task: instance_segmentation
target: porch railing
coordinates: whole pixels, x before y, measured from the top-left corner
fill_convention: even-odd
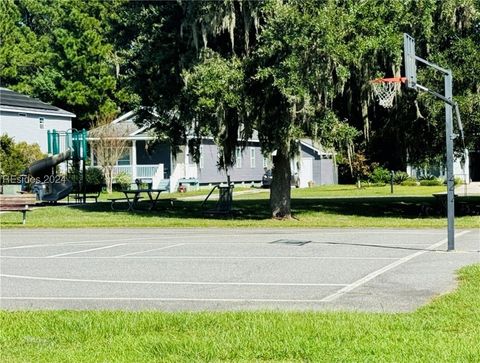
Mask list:
[[[119,173],[123,172],[127,173],[132,176],[132,182],[136,178],[152,178],[157,171],[160,165],[139,165],[135,166],[129,165],[118,166],[114,167],[113,172],[114,176]]]
[[[129,174],[132,178],[132,182],[134,182],[135,178],[153,178],[157,172],[157,171],[161,166],[163,170],[163,165],[162,164],[158,165],[137,165],[136,167],[129,165],[121,165],[113,167],[113,175],[114,177],[120,173],[125,173]],[[136,173],[133,173],[135,167],[135,169]]]

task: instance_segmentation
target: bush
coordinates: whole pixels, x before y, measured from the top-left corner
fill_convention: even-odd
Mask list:
[[[439,179],[435,176],[430,174],[425,174],[427,175],[421,175],[419,178],[420,181],[425,180],[430,180],[430,181],[434,180],[438,180]]]
[[[0,138],[0,172],[1,176],[14,177],[21,175],[30,164],[45,157],[38,144],[30,144],[23,142],[16,143],[13,138],[8,136],[7,134],[3,134]]]
[[[443,180],[436,178],[434,179],[426,179],[420,180],[420,185],[423,186],[439,186],[443,185]]]
[[[464,180],[463,179],[459,177],[455,177],[454,181],[454,185],[460,185],[464,184]]]
[[[413,178],[409,177],[408,178],[400,183],[400,185],[405,186],[417,186],[417,180]]]
[[[129,174],[125,172],[121,172],[117,174],[114,179],[116,184],[117,183],[120,187],[120,189],[125,190],[130,188],[131,184],[131,179],[132,181],[130,174]]]
[[[382,167],[376,167],[372,172],[369,178],[371,182],[376,184],[379,183],[390,183],[391,176],[391,172],[388,170]]]
[[[396,184],[400,184],[405,181],[409,179],[409,175],[406,172],[402,171],[396,171],[394,177],[394,183]]]
[[[102,171],[98,168],[94,167],[91,167],[86,170],[86,183],[89,185],[102,185],[105,183],[105,179]]]

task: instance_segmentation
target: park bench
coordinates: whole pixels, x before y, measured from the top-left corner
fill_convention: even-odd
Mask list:
[[[22,213],[22,224],[26,224],[26,216],[27,212],[34,210],[28,206],[35,205],[36,199],[33,194],[22,194],[20,195],[0,195],[0,211],[5,212],[14,212],[14,211]]]
[[[87,185],[85,196],[86,200],[90,199],[95,201],[95,203],[97,203],[99,198],[102,191],[102,185]],[[77,190],[79,189],[75,187],[72,191],[73,196],[75,201],[80,203],[83,202],[84,195],[82,190]]]
[[[85,198],[86,200],[91,199],[95,201],[96,204],[98,201],[98,199],[101,193],[101,191],[99,191],[95,193],[86,193]],[[84,195],[81,193],[79,194],[75,194],[74,198],[76,202],[83,202]]]

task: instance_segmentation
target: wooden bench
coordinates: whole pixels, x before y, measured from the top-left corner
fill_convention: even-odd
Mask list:
[[[16,211],[22,213],[22,224],[26,224],[26,216],[27,212],[34,210],[28,206],[35,205],[36,199],[33,194],[24,194],[22,195],[11,195],[13,196],[0,195],[0,211],[11,212]]]

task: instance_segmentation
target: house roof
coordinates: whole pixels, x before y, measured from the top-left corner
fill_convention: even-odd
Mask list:
[[[311,139],[301,139],[300,141],[301,145],[305,146],[305,147],[309,148],[315,152],[320,155],[330,155],[333,153],[324,151],[322,145],[317,141],[315,141]]]
[[[5,111],[37,114],[46,115],[55,115],[68,117],[72,118],[76,116],[76,115],[57,107],[20,93],[10,90],[6,88],[0,87],[0,111]]]
[[[124,128],[128,128],[129,132],[130,132],[128,138],[138,140],[151,140],[155,138],[152,135],[148,133],[149,125],[146,125],[141,127],[137,126],[135,122],[138,116],[136,111],[129,111],[112,121],[112,124],[116,124],[120,127]],[[259,142],[258,133],[255,129],[252,136],[249,141]],[[213,139],[213,137],[204,137],[204,139]]]

